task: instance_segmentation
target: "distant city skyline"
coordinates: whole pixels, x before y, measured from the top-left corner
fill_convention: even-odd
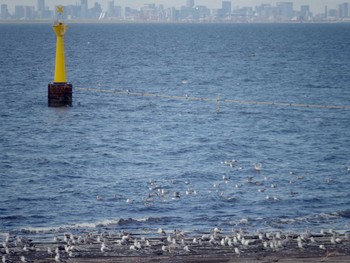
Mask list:
[[[312,12],[317,13],[323,13],[326,5],[330,8],[336,8],[336,6],[345,2],[350,2],[349,0],[287,0],[283,1],[279,0],[233,0],[232,3],[233,9],[237,6],[241,7],[244,6],[257,6],[263,4],[270,4],[274,5],[278,2],[293,2],[295,9],[299,9],[301,5],[309,5]],[[143,6],[145,4],[155,3],[156,5],[162,4],[167,7],[173,6],[178,7],[186,5],[186,0],[131,0],[127,1],[119,0],[114,0],[116,5],[127,6],[134,8],[138,8]],[[10,11],[13,11],[16,5],[37,6],[37,0],[0,0],[0,4],[7,4]],[[195,0],[195,5],[204,5],[210,8],[220,8],[221,6],[222,0]],[[55,5],[63,4],[61,5],[71,5],[80,4],[80,0],[61,0],[59,1],[46,1],[46,5],[52,9]],[[99,2],[102,6],[103,9],[107,9],[107,4],[109,0],[88,0],[89,6],[93,6],[94,2]]]

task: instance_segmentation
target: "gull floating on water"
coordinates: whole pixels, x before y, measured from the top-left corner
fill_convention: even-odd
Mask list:
[[[176,199],[180,198],[180,193],[178,192],[174,192],[173,195],[173,199]]]
[[[254,164],[254,169],[257,171],[261,171],[262,169],[262,164],[260,163],[254,163],[253,166]]]
[[[101,195],[97,195],[96,198],[97,201],[103,201],[104,199],[105,198]]]
[[[233,159],[234,160],[226,160],[223,162],[226,166],[227,165],[231,167],[234,167],[236,165],[237,161]]]

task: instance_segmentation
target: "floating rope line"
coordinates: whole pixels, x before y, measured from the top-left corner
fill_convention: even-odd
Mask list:
[[[300,107],[315,108],[338,109],[350,109],[350,106],[326,105],[310,104],[288,103],[275,102],[261,101],[247,101],[241,100],[225,99],[221,99],[219,94],[217,98],[205,98],[185,96],[165,95],[163,94],[153,93],[133,92],[121,90],[104,89],[88,88],[84,88],[76,87],[75,90],[78,91],[90,91],[104,93],[111,93],[115,94],[135,96],[154,97],[169,99],[179,100],[202,101],[210,101],[217,102],[218,106],[218,113],[220,110],[220,103],[224,102],[225,103],[249,104],[254,105],[268,105],[279,106]]]

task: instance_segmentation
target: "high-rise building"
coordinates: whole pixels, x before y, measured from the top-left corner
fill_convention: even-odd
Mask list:
[[[284,20],[286,19],[288,20],[293,18],[294,16],[293,6],[293,2],[278,2],[277,4],[276,2],[277,14],[280,18]]]
[[[81,18],[84,19],[88,18],[88,0],[81,0]]]
[[[97,19],[101,18],[102,8],[100,3],[96,2],[95,2],[94,6],[89,10],[89,17],[87,18]]]
[[[308,5],[302,5],[300,9],[300,15],[301,19],[306,20],[311,16],[310,10],[310,6]]]
[[[222,1],[222,12],[224,16],[227,16],[231,15],[232,11],[232,5],[231,1]]]
[[[37,0],[37,13],[39,18],[43,18],[45,15],[45,0]]]
[[[14,15],[16,19],[24,19],[25,17],[25,7],[23,6],[17,6],[16,4],[15,8],[15,12]]]
[[[107,13],[108,17],[114,17],[115,15],[115,9],[114,0],[110,0],[112,1],[108,1],[107,9]]]
[[[45,0],[37,0],[37,11],[41,12],[39,11],[45,11]]]
[[[8,8],[7,4],[2,4],[1,6],[1,10],[0,17],[1,19],[5,19],[9,18],[10,14],[9,16]]]
[[[187,8],[193,8],[195,4],[194,0],[187,0],[186,5]]]
[[[339,14],[339,18],[345,18],[349,17],[349,4],[347,3],[342,3],[344,4],[340,4],[338,9],[339,11],[338,10]]]

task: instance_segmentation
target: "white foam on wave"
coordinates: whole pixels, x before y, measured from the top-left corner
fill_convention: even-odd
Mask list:
[[[84,229],[91,229],[91,230],[102,227],[108,227],[127,224],[129,223],[138,222],[142,223],[143,222],[156,221],[160,219],[161,218],[149,217],[145,217],[143,218],[135,218],[137,219],[131,218],[125,219],[121,218],[117,219],[106,219],[94,222],[86,222],[67,224],[58,226],[44,227],[25,227],[21,228],[22,233],[23,232],[36,233],[55,233],[75,230]]]

